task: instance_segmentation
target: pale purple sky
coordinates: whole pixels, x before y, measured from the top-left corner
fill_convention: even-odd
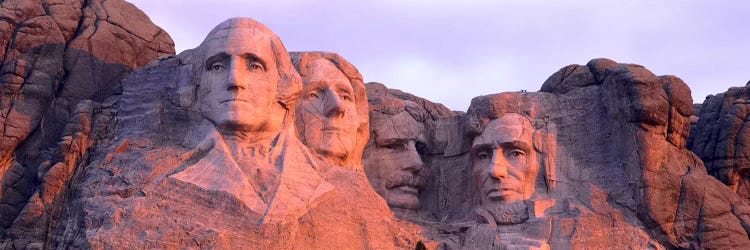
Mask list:
[[[454,110],[465,111],[473,97],[486,94],[522,90],[537,91],[548,77],[562,67],[571,64],[586,64],[590,59],[604,57],[620,62],[641,64],[658,75],[677,75],[691,87],[694,102],[703,102],[706,95],[722,92],[733,86],[744,86],[750,79],[750,14],[750,1],[735,0],[703,1],[604,1],[600,0],[578,1],[505,1],[495,0],[473,1],[438,0],[321,1],[305,0],[281,1],[233,0],[128,0],[147,13],[153,22],[167,31],[175,41],[178,52],[198,46],[205,36],[214,26],[231,17],[251,17],[265,24],[278,34],[289,51],[330,51],[338,53],[358,67],[366,82],[374,81],[441,103]]]

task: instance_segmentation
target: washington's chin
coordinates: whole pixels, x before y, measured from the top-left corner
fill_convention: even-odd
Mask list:
[[[388,190],[385,198],[389,206],[394,207],[406,209],[410,209],[415,210],[420,208],[421,206],[418,195],[418,191],[415,187],[401,186],[399,187],[395,187]]]

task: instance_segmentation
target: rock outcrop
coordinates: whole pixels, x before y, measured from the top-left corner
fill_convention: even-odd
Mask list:
[[[112,110],[113,98],[123,91],[119,81],[133,70],[161,56],[174,54],[174,45],[168,34],[152,23],[146,15],[131,4],[121,0],[95,1],[73,0],[7,0],[0,3],[0,45],[1,73],[0,130],[0,240],[3,247],[34,248],[43,246],[47,240],[48,225],[56,220],[50,216],[65,208],[64,193],[72,174],[87,157],[86,151],[95,145],[100,137],[109,135],[107,120],[113,116]]]
[[[748,124],[750,103],[748,99],[750,95],[750,86],[730,88],[727,92],[708,96],[702,104],[698,105],[697,114],[689,139],[688,147],[696,153],[705,164],[708,172],[737,193],[746,202],[750,201],[750,147],[750,135],[745,128]]]

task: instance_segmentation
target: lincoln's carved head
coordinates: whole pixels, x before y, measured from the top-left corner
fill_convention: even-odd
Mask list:
[[[291,52],[292,61],[302,78],[303,84],[303,91],[296,107],[296,118],[295,123],[301,139],[313,152],[331,162],[344,167],[361,169],[361,162],[362,152],[369,138],[368,119],[368,107],[365,89],[361,76],[357,69],[338,54],[323,52]]]
[[[520,201],[528,200],[535,191],[536,180],[540,169],[539,152],[534,147],[533,137],[535,129],[528,117],[513,113],[508,113],[501,117],[490,121],[487,126],[480,135],[474,138],[472,143],[473,169],[475,180],[478,185],[482,204],[505,204]]]
[[[488,212],[498,224],[510,224],[521,223],[529,218],[528,206],[527,201],[534,200],[540,194],[544,194],[554,186],[554,160],[550,157],[554,151],[554,144],[552,136],[548,129],[551,125],[541,121],[535,121],[526,114],[514,113],[491,112],[489,116],[474,120],[480,122],[475,124],[478,132],[473,138],[471,146],[472,171],[473,181],[479,194],[480,210]]]
[[[222,23],[213,29],[197,49],[195,71],[198,75],[198,94],[202,116],[213,123],[222,134],[250,133],[259,140],[266,134],[272,136],[278,133],[286,117],[295,100],[300,88],[300,81],[290,62],[287,52],[279,39],[271,30],[254,20],[247,18],[233,18]]]

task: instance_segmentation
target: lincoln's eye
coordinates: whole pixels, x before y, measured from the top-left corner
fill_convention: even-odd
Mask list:
[[[508,155],[509,158],[519,158],[525,156],[525,153],[521,150],[513,150],[509,152]]]
[[[477,153],[477,158],[481,160],[484,160],[489,159],[490,155],[491,155],[489,151],[484,150]]]
[[[249,67],[250,67],[251,70],[265,70],[262,64],[261,64],[257,62],[252,62]]]

